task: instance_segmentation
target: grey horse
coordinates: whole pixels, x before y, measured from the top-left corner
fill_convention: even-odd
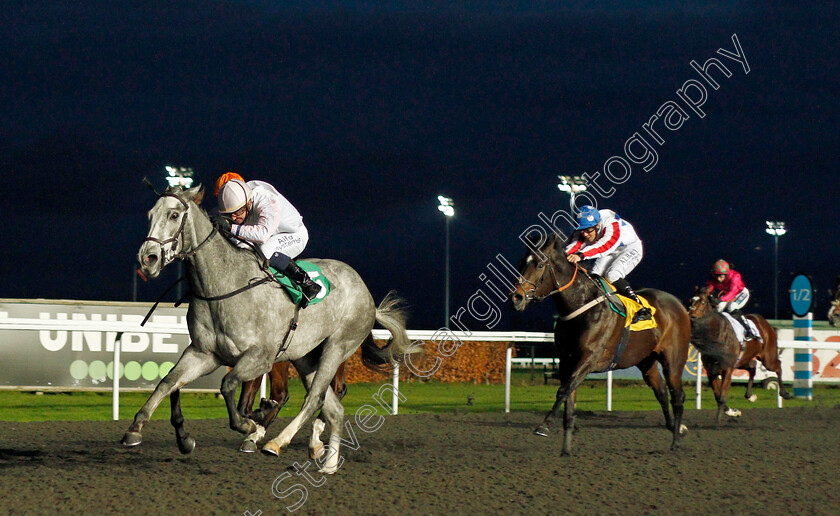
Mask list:
[[[234,396],[240,383],[267,373],[276,361],[290,360],[301,376],[307,393],[299,415],[274,439],[264,445],[263,453],[276,455],[320,409],[330,430],[326,459],[317,462],[323,472],[334,473],[339,466],[338,455],[344,409],[329,385],[339,366],[361,346],[363,363],[373,368],[401,359],[410,346],[398,298],[389,294],[378,308],[360,276],[348,265],[337,260],[313,259],[332,284],[330,295],[301,311],[277,282],[268,278],[261,259],[255,253],[236,247],[218,233],[200,205],[204,193],[201,185],[190,189],[168,188],[149,212],[150,230],[138,253],[141,270],[149,278],[157,277],[165,266],[177,259],[186,260],[186,273],[193,296],[188,310],[187,321],[191,342],[174,367],[158,385],[148,400],[138,412],[121,441],[124,446],[135,446],[142,442],[141,430],[165,396],[170,395],[171,419],[179,449],[185,455],[193,450],[196,442],[185,430],[180,404],[180,388],[224,365],[231,368],[222,381],[220,390],[225,400],[231,428],[247,435],[260,431],[256,424],[238,413]],[[392,337],[387,347],[378,349],[370,333],[376,321],[391,333]],[[310,454],[316,454],[317,443],[310,443]]]

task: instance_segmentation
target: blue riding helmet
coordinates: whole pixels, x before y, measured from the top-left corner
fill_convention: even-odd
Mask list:
[[[578,220],[578,226],[575,230],[582,230],[596,226],[600,221],[601,216],[597,209],[589,205],[584,205],[581,209],[578,215],[577,222]]]

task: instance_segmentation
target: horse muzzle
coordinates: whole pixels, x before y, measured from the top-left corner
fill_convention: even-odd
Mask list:
[[[533,295],[529,294],[520,284],[511,292],[510,297],[512,307],[517,311],[522,311],[526,308],[529,303],[533,298]]]
[[[138,254],[138,260],[141,272],[148,278],[156,278],[160,273],[165,264],[160,252],[162,249],[158,246],[154,246],[147,242],[143,244],[139,253]]]

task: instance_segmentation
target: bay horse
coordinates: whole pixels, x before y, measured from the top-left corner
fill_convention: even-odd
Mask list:
[[[219,234],[200,205],[205,191],[200,185],[189,189],[170,187],[164,191],[148,214],[150,229],[138,253],[141,272],[149,278],[157,277],[164,267],[178,259],[186,261],[186,273],[193,296],[188,308],[187,323],[191,341],[171,371],[160,382],[148,400],[138,412],[121,441],[124,446],[136,446],[142,442],[141,430],[165,396],[171,397],[171,420],[179,450],[185,454],[192,452],[196,441],[186,432],[180,405],[180,388],[224,365],[231,368],[222,379],[220,391],[225,401],[231,428],[243,434],[252,434],[259,429],[255,422],[242,416],[236,408],[235,393],[240,384],[269,372],[275,362],[287,360],[295,366],[307,392],[299,414],[278,435],[262,447],[264,453],[278,456],[302,427],[321,411],[329,428],[328,451],[323,461],[315,459],[321,471],[332,475],[340,466],[339,455],[344,409],[329,385],[339,366],[361,346],[363,364],[374,369],[402,359],[410,346],[399,298],[389,292],[378,308],[359,274],[344,262],[327,259],[311,259],[332,283],[332,292],[321,301],[302,310],[292,302],[282,286],[271,277],[263,260],[250,250],[240,249]],[[377,322],[391,333],[392,339],[383,349],[376,346],[371,330]]]
[[[558,417],[561,406],[565,403],[563,455],[569,455],[575,422],[575,391],[589,373],[606,371],[614,360],[618,360],[615,370],[638,366],[647,385],[652,388],[664,414],[666,428],[672,432],[671,450],[678,449],[681,436],[687,429],[681,424],[685,397],[681,376],[687,359],[690,334],[690,321],[685,308],[675,296],[659,290],[645,289],[638,291],[656,310],[654,317],[659,327],[648,330],[630,332],[625,351],[620,357],[615,357],[625,326],[625,318],[612,310],[599,282],[582,267],[571,264],[565,257],[564,242],[553,233],[544,243],[533,242],[519,266],[519,279],[511,294],[512,305],[516,311],[523,311],[531,301],[551,297],[560,316],[554,330],[554,341],[559,359],[558,377],[560,382],[554,405],[534,433],[546,437],[553,420]],[[661,364],[665,377],[664,383],[657,365]],[[668,406],[669,392],[672,414]]]
[[[243,382],[237,409],[240,415],[253,421],[266,430],[289,399],[288,385],[290,366],[290,361],[276,362],[268,374],[269,399],[261,399],[257,412],[252,409],[263,378],[255,379]],[[330,384],[331,388],[340,402],[345,395],[347,388],[345,377],[346,362],[340,365]],[[315,456],[322,447],[320,440],[320,434],[324,427],[323,416],[319,416],[313,424],[313,432],[310,439],[310,448]],[[257,435],[247,436],[240,447],[240,451],[251,453],[257,451],[257,442],[253,438],[262,436]]]
[[[827,315],[828,320],[831,326],[835,327],[840,326],[840,276],[837,276],[832,292],[831,305]]]
[[[726,399],[731,383],[733,369],[746,370],[749,374],[745,398],[752,402],[757,399],[752,391],[756,369],[756,360],[761,361],[765,368],[777,374],[780,396],[785,399],[790,399],[791,395],[787,392],[782,381],[782,370],[779,356],[776,332],[760,314],[747,314],[745,317],[753,322],[758,329],[761,340],[753,339],[745,341],[743,350],[728,320],[716,310],[708,287],[695,287],[695,292],[690,302],[689,313],[692,319],[692,343],[701,353],[708,378],[718,404],[717,422],[720,421],[722,413],[735,417],[740,416],[740,411],[730,409],[726,404]]]

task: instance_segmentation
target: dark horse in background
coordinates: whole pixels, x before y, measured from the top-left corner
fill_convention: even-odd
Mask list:
[[[610,308],[600,284],[581,267],[569,263],[565,257],[564,244],[555,234],[544,243],[534,242],[519,265],[520,278],[511,295],[513,307],[520,312],[532,301],[552,297],[560,317],[555,327],[554,340],[559,360],[559,386],[553,407],[534,433],[546,436],[553,420],[559,416],[560,408],[565,402],[563,455],[569,455],[575,422],[575,391],[589,373],[606,371],[616,354],[625,326],[625,318]],[[685,396],[681,376],[687,359],[690,335],[690,321],[685,308],[675,296],[658,290],[645,289],[638,292],[656,309],[655,316],[658,328],[630,333],[626,348],[615,369],[623,369],[635,366],[639,368],[647,385],[652,388],[664,414],[666,426],[673,434],[671,449],[676,451],[682,433],[686,430],[682,422],[683,408]],[[657,365],[661,364],[665,377],[664,382]],[[673,416],[668,406],[669,392]]]
[[[740,417],[740,411],[729,408],[726,401],[734,369],[748,370],[749,376],[745,398],[753,402],[756,398],[752,391],[756,369],[755,359],[760,360],[765,368],[777,374],[780,396],[788,400],[791,396],[784,388],[781,373],[781,362],[778,354],[777,337],[775,331],[763,317],[757,314],[749,314],[745,317],[754,322],[758,329],[761,340],[752,339],[745,342],[743,350],[728,320],[715,309],[715,298],[710,297],[708,287],[696,288],[689,307],[692,329],[691,343],[701,352],[703,366],[706,370],[709,383],[714,392],[718,407],[716,420],[719,424],[723,413],[733,417]]]
[[[840,276],[837,276],[832,292],[831,305],[827,315],[828,320],[832,327],[836,327],[840,326]]]

